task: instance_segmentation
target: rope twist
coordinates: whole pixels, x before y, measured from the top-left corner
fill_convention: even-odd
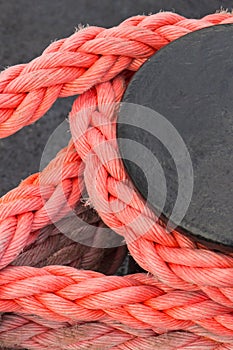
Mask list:
[[[99,349],[192,349],[233,349],[233,255],[212,251],[175,231],[169,233],[135,190],[126,173],[119,155],[116,140],[116,121],[119,104],[131,77],[153,54],[172,41],[195,30],[218,24],[233,23],[233,14],[223,12],[209,15],[199,20],[185,18],[175,13],[163,12],[148,16],[138,16],[127,19],[117,27],[107,29],[95,27],[83,28],[68,38],[55,41],[40,56],[29,63],[8,68],[0,74],[0,138],[7,137],[25,126],[33,123],[45,114],[57,98],[79,94],[72,107],[69,117],[72,140],[42,172],[32,175],[0,199],[0,310],[2,317],[0,328],[0,339],[3,346],[15,346],[31,349]],[[99,272],[78,270],[69,266],[44,266],[40,268],[14,265],[24,264],[21,252],[37,242],[43,229],[63,218],[80,203],[83,190],[87,190],[90,202],[106,225],[119,234],[126,242],[132,256],[148,274],[138,274],[121,277],[105,275]]]

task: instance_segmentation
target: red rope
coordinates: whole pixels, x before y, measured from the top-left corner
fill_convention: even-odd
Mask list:
[[[51,106],[58,97],[81,94],[76,100],[69,116],[72,140],[67,148],[61,151],[42,173],[33,175],[21,183],[19,187],[6,194],[0,201],[0,265],[3,269],[0,273],[0,312],[15,313],[9,324],[3,319],[0,337],[4,346],[9,346],[7,324],[16,335],[23,319],[32,314],[41,317],[43,328],[48,321],[89,325],[85,323],[96,321],[89,344],[101,345],[94,340],[95,335],[107,349],[154,349],[158,348],[171,349],[233,349],[233,256],[212,251],[192,242],[175,231],[168,233],[135,191],[126,174],[118,154],[115,131],[117,107],[127,86],[128,80],[152,54],[170,42],[192,31],[216,24],[233,23],[233,16],[228,13],[220,13],[207,16],[200,20],[187,19],[174,13],[160,13],[150,16],[138,16],[130,18],[117,27],[109,29],[90,27],[77,32],[69,38],[60,40],[50,45],[41,56],[30,63],[9,68],[0,74],[0,136],[5,137],[40,118]],[[65,216],[78,202],[85,186],[91,201],[104,223],[123,236],[133,257],[150,275],[140,274],[123,277],[107,276],[91,271],[79,271],[70,267],[50,266],[39,269],[22,266],[8,266],[24,248],[36,240],[41,229]],[[34,321],[29,321],[32,332],[16,344],[31,349],[42,349],[49,342],[49,348],[59,349],[55,343],[56,334],[46,329],[42,338],[40,327],[36,333]],[[149,336],[137,335],[133,338],[129,337],[129,328],[149,332]],[[113,331],[114,337],[106,337],[116,325],[121,334]],[[77,340],[78,347],[86,349],[89,345]],[[73,349],[61,343],[60,348]],[[38,339],[43,339],[39,346]]]

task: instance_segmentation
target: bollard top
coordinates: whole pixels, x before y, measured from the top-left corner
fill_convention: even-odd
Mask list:
[[[117,133],[119,148],[126,169],[136,188],[158,215],[165,221],[171,221],[178,230],[201,242],[218,249],[233,249],[233,214],[232,210],[233,198],[233,49],[232,41],[233,25],[227,24],[205,28],[184,36],[168,45],[159,51],[140,68],[131,81],[125,93],[118,117]],[[176,205],[178,215],[174,215],[173,210]]]

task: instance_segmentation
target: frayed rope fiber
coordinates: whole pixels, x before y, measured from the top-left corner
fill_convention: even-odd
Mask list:
[[[116,132],[117,107],[132,75],[157,51],[172,41],[195,30],[218,24],[233,23],[233,14],[223,12],[209,15],[199,20],[186,18],[174,13],[162,12],[149,16],[138,16],[127,19],[118,26],[110,29],[95,27],[84,28],[68,38],[52,43],[41,56],[27,64],[18,65],[7,69],[0,74],[0,137],[6,137],[37,120],[50,108],[57,98],[79,94],[73,105],[69,118],[72,139],[67,147],[59,152],[55,159],[40,173],[32,175],[0,199],[0,312],[2,316],[0,327],[0,346],[18,349],[117,349],[121,350],[184,349],[220,350],[233,349],[233,255],[210,250],[193,242],[176,231],[168,233],[135,190],[128,178],[118,154]],[[106,225],[123,237],[132,256],[147,273],[124,276],[107,276],[99,272],[58,265],[37,267],[11,265],[26,248],[40,239],[41,230],[63,218],[79,204],[84,189],[88,194],[91,204]]]

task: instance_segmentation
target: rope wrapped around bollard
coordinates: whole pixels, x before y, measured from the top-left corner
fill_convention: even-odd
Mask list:
[[[1,315],[0,334],[0,346],[7,348],[24,349],[179,349],[233,349],[233,254],[211,250],[174,230],[169,232],[134,187],[126,172],[118,151],[116,132],[117,116],[120,102],[131,78],[150,57],[171,42],[191,32],[215,25],[233,23],[232,13],[222,12],[209,15],[199,20],[186,18],[172,12],[161,12],[153,15],[131,17],[116,27],[108,29],[93,27],[83,28],[68,38],[55,41],[37,58],[27,64],[22,64],[8,68],[0,74],[0,138],[7,137],[42,117],[59,97],[78,95],[69,114],[69,121],[72,138],[68,146],[62,150],[58,154],[42,172],[30,176],[0,199],[0,311]],[[147,273],[123,276],[107,276],[100,272],[74,268],[59,260],[58,265],[52,265],[56,259],[34,263],[40,267],[24,266],[27,256],[27,249],[37,249],[42,230],[66,217],[71,210],[79,208],[81,197],[86,189],[90,204],[98,214],[97,222],[109,228],[121,236],[133,258]],[[114,252],[121,262],[125,251]],[[109,271],[115,271],[114,262]]]

